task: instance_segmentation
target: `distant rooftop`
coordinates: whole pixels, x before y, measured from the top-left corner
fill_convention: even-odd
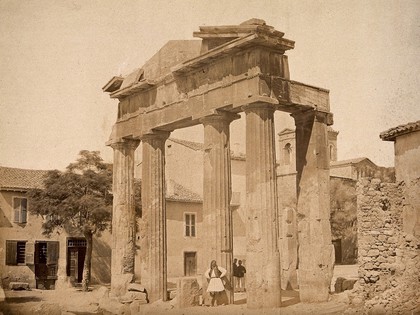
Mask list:
[[[395,141],[395,139],[399,136],[413,132],[420,131],[420,120],[418,120],[418,121],[405,124],[397,126],[398,127],[391,128],[384,132],[380,133],[380,138],[385,141]]]
[[[181,139],[173,138],[169,138],[169,140],[173,142],[184,146],[190,149],[197,151],[204,151],[204,144],[199,142],[195,142]],[[235,160],[245,160],[245,155],[241,153],[235,152],[232,149],[231,151],[231,158]]]
[[[38,188],[43,188],[43,183],[44,177],[48,171],[44,170],[39,170],[25,169],[5,167],[0,167],[0,190],[7,190],[24,191],[29,189]]]
[[[167,185],[171,186],[166,197],[166,199],[170,201],[191,202],[195,202],[200,203],[203,201],[202,197],[198,194],[190,190],[178,183],[171,179]]]
[[[332,166],[340,166],[344,165],[357,164],[361,162],[366,160],[367,161],[372,164],[375,164],[369,158],[365,157],[358,157],[360,158],[355,158],[351,159],[336,161],[331,161],[330,164]]]
[[[169,138],[170,141],[180,144],[196,151],[203,151],[204,149],[204,144],[202,143],[185,140],[181,139],[173,138]]]

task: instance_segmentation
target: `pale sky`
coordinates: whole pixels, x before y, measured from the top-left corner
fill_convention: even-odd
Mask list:
[[[192,34],[201,25],[221,25],[238,24],[253,17],[263,19],[278,30],[285,33],[285,37],[295,41],[295,49],[288,52],[291,79],[330,90],[331,110],[334,114],[334,129],[340,132],[338,138],[338,159],[346,159],[365,156],[381,166],[393,166],[393,143],[380,141],[379,133],[395,126],[420,119],[420,1],[368,1],[300,0],[282,1],[174,0],[170,1],[116,0],[47,0],[33,1],[0,0],[0,166],[42,169],[63,168],[76,159],[78,152],[83,149],[100,151],[106,160],[112,161],[112,149],[105,146],[116,118],[117,100],[112,100],[101,88],[113,75],[126,74],[141,66],[170,39],[193,39]],[[191,140],[199,140],[200,134],[182,130],[173,135]],[[241,141],[243,126],[232,129],[232,143]],[[290,122],[285,121],[284,127],[291,127]]]

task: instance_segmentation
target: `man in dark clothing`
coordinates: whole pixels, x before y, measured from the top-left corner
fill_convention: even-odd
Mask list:
[[[237,266],[237,260],[235,257],[233,261],[232,271],[234,278],[234,292],[237,292],[239,284],[239,279],[237,273],[238,264]]]
[[[239,264],[236,269],[237,273],[238,283],[238,288],[239,292],[244,292],[246,291],[245,286],[245,280],[246,268],[242,265],[242,261],[240,260],[239,259],[238,264]]]

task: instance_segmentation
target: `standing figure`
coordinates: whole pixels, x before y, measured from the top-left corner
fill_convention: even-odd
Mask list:
[[[237,264],[237,260],[235,257],[233,261],[232,271],[234,278],[234,283],[233,288],[234,286],[234,292],[238,292],[239,284],[239,280],[237,272],[238,265]]]
[[[216,260],[212,260],[210,266],[210,268],[205,272],[205,276],[208,280],[209,281],[207,289],[207,293],[208,291],[212,297],[211,306],[215,306],[215,304],[219,299],[219,294],[225,290],[225,288],[221,278],[225,276],[227,272],[227,270],[222,267],[217,266]]]
[[[246,291],[245,286],[245,280],[246,268],[242,265],[242,261],[240,259],[238,262],[239,266],[237,267],[237,271],[239,287],[239,292],[244,292]]]

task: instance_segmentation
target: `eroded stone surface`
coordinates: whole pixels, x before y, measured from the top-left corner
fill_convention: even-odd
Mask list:
[[[182,308],[194,306],[198,306],[199,304],[200,288],[196,278],[194,277],[182,277],[178,279],[177,284],[176,306],[179,308]]]

